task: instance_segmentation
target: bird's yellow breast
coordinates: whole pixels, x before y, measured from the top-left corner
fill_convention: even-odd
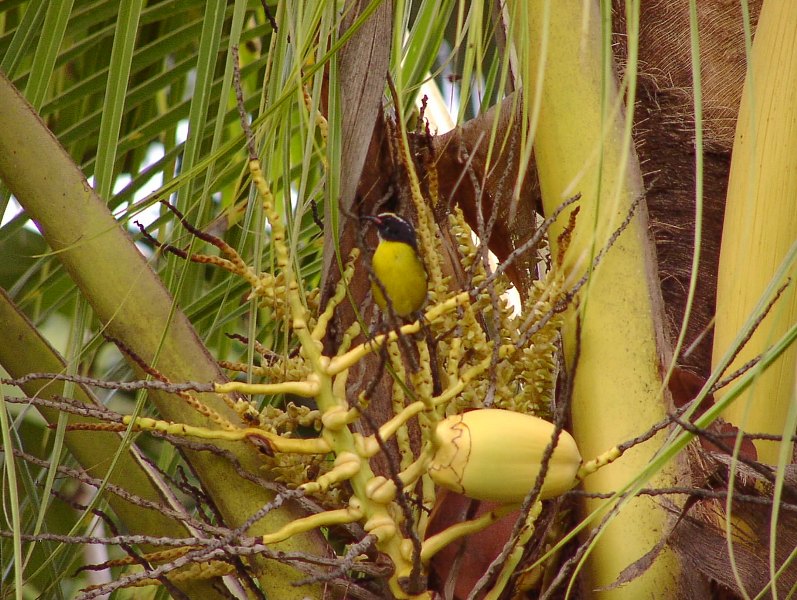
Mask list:
[[[375,277],[380,281],[391,301],[392,308],[396,315],[403,317],[407,316],[421,309],[426,298],[427,288],[427,275],[423,265],[414,248],[407,243],[383,240],[379,243],[373,257],[372,263]],[[372,290],[375,301],[384,311],[387,305],[380,286],[372,281]]]

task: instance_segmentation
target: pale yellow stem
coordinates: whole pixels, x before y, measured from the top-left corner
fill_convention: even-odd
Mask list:
[[[717,305],[713,361],[716,366],[730,349],[740,329],[752,313],[792,245],[797,241],[797,170],[794,166],[797,149],[797,4],[791,1],[773,2],[769,0],[763,6],[756,30],[751,62],[744,89],[737,125],[725,212],[717,292]],[[723,414],[727,420],[747,431],[782,435],[794,387],[797,347],[792,346]],[[777,304],[733,362],[730,372],[763,352],[797,320],[797,265],[792,264],[788,272],[793,280]],[[779,443],[755,440],[759,460],[774,464],[778,461]]]
[[[563,201],[577,192],[582,193],[576,225],[562,265],[568,281],[578,281],[644,191],[613,68],[601,61],[606,52],[601,37],[598,3],[592,0],[510,1],[514,40],[526,58],[522,75],[526,107],[539,107],[539,115],[527,115],[527,122],[536,124],[534,150],[545,211],[550,216]],[[647,215],[643,204],[636,209],[635,217],[596,269],[571,310],[564,331],[568,360],[573,365],[576,335],[580,335],[580,354],[575,376],[572,405],[573,433],[583,457],[595,456],[625,440],[636,437],[665,416],[669,407],[662,395],[660,369],[668,360],[666,344],[662,344],[661,301],[656,267],[649,244]],[[592,549],[586,567],[590,598],[676,598],[679,567],[673,553],[664,551],[646,571],[626,585],[596,593],[592,589],[612,584],[623,570],[651,550],[667,531],[669,516],[657,501],[641,498],[628,502],[602,533]],[[662,439],[659,435],[584,480],[587,491],[604,492],[617,491],[646,470]],[[566,211],[548,234],[555,246],[571,211]],[[663,473],[648,482],[655,487],[673,485],[673,473]],[[604,506],[603,501],[586,501],[586,513]]]
[[[445,547],[458,539],[478,532],[491,525],[501,518],[513,511],[517,510],[517,506],[508,505],[506,506],[500,506],[474,519],[453,525],[439,533],[430,537],[423,542],[421,554],[422,561],[426,564],[436,554]]]

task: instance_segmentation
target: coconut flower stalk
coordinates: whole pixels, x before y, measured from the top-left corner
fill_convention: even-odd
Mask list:
[[[513,40],[527,70],[521,72],[527,109],[527,138],[533,142],[545,213],[550,214],[568,197],[581,192],[582,200],[562,266],[573,282],[584,274],[624,221],[634,212],[633,219],[600,262],[574,304],[565,333],[565,347],[572,367],[579,335],[580,345],[572,405],[573,434],[583,456],[590,456],[639,434],[666,415],[669,400],[662,389],[661,366],[668,364],[668,348],[662,338],[661,301],[655,264],[649,243],[640,172],[607,44],[601,37],[601,15],[596,2],[537,2],[513,4]],[[602,533],[592,550],[586,567],[590,589],[612,585],[623,570],[653,548],[667,530],[668,517],[660,505],[649,499],[635,498],[626,503]],[[674,554],[665,550],[643,574],[626,585],[602,591],[600,598],[673,598],[680,567]],[[613,492],[622,489],[643,472],[662,443],[657,436],[583,482],[590,492]],[[648,486],[669,486],[676,480],[674,466],[649,478]],[[586,501],[583,516],[606,508],[604,501]],[[562,218],[550,235],[553,245],[568,223]],[[634,73],[634,52],[629,52],[629,73]],[[628,89],[634,93],[633,74]]]

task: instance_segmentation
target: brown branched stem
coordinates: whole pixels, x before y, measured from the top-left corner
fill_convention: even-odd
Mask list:
[[[610,520],[614,518],[620,509],[618,502],[602,519],[601,523],[589,532],[586,538],[578,547],[575,553],[560,565],[556,575],[549,585],[540,596],[539,600],[551,600],[561,585],[570,575],[583,558],[600,532]]]
[[[233,74],[233,86],[236,96],[236,103],[239,114],[240,122],[244,131],[250,161],[258,157],[255,145],[255,139],[250,127],[247,114],[245,110],[245,105],[241,83],[239,51],[238,45],[232,45],[231,50]],[[275,32],[277,31],[276,22],[270,19]],[[266,15],[271,15],[267,11]]]
[[[322,575],[317,575],[291,584],[297,587],[323,582],[330,581],[336,578],[346,576],[348,572],[354,570],[355,561],[359,556],[368,552],[377,543],[377,538],[372,535],[366,535],[363,539],[349,547],[337,567]]]
[[[104,489],[130,503],[145,509],[157,511],[198,530],[213,534],[221,534],[225,529],[214,526],[193,518],[188,512],[175,510],[165,504],[146,499],[130,492],[120,486],[107,482]],[[56,468],[57,472],[89,486],[100,489],[103,480],[92,477],[84,471],[59,464]],[[16,457],[43,469],[51,469],[51,463],[17,449],[12,451]]]
[[[421,559],[421,551],[422,545],[418,533],[413,526],[413,520],[412,510],[407,499],[400,476],[400,470],[395,457],[381,436],[377,424],[363,411],[363,416],[374,433],[374,437],[386,461],[390,477],[396,487],[396,501],[400,508],[404,519],[402,530],[411,542],[413,547],[412,566],[408,581],[403,587],[407,593],[414,594],[421,593],[425,587],[423,579]]]
[[[571,305],[579,291],[588,282],[591,275],[622,233],[630,224],[637,208],[645,197],[639,196],[632,204],[624,220],[609,238],[606,244],[594,258],[590,266],[583,275],[554,307],[549,313],[540,318],[535,320],[532,314],[524,323],[519,330],[524,332],[517,343],[518,347],[526,346],[534,333],[540,330],[555,313],[565,311]],[[575,200],[581,196],[574,196]]]
[[[220,413],[212,409],[206,404],[185,391],[174,393],[191,408],[204,417],[223,428],[228,429],[233,429],[232,423],[221,415]],[[124,354],[146,374],[155,379],[165,383],[169,383],[169,379],[155,367],[149,364],[126,344],[120,340],[109,335],[105,335],[106,338],[117,346],[122,353]],[[222,397],[231,409],[236,410],[236,405],[225,394]]]
[[[62,381],[69,381],[81,385],[123,391],[154,390],[169,393],[176,393],[184,391],[193,391],[206,393],[216,391],[213,383],[201,383],[195,382],[179,383],[145,380],[140,380],[129,382],[108,381],[79,375],[69,375],[61,373],[29,373],[21,377],[14,379],[0,379],[0,383],[7,385],[20,386],[33,381],[43,380]]]
[[[727,364],[729,366],[739,354],[779,299],[783,293],[792,282],[790,277],[776,292],[741,340]],[[707,394],[711,394],[724,387],[742,375],[757,364],[760,360],[761,356],[757,356],[746,363],[725,377],[717,381],[712,385]]]
[[[704,499],[719,500],[725,500],[731,493],[734,501],[769,507],[774,505],[773,498],[765,496],[740,493],[736,491],[731,492],[726,489],[707,489],[683,486],[674,486],[661,488],[643,488],[636,492],[635,496],[645,496],[656,497],[674,495],[681,495]],[[615,497],[614,493],[587,492],[579,489],[575,489],[565,492],[565,496],[601,499],[609,499]],[[797,504],[780,501],[778,505],[780,509],[792,512],[797,512]]]
[[[558,218],[566,208],[581,199],[581,194],[579,193],[568,199],[558,206],[556,210],[540,224],[531,238],[508,255],[488,278],[479,286],[475,289],[477,294],[490,285],[508,269],[514,262],[531,249],[536,248],[550,227]]]
[[[4,401],[8,403],[29,405],[46,408],[83,417],[92,418],[101,421],[121,422],[122,415],[109,410],[99,405],[87,404],[80,401],[58,396],[52,399],[48,399],[39,397],[19,397],[5,396]]]
[[[723,452],[730,456],[734,456],[734,449],[709,431],[698,427],[676,416],[672,416],[672,421],[682,428],[686,431],[698,437],[704,438],[716,446]],[[772,483],[776,482],[776,477],[771,468],[757,461],[749,459],[743,454],[740,453],[735,455],[736,460],[746,465],[757,472],[764,478]],[[790,490],[794,495],[797,491],[784,482],[784,489]]]
[[[485,277],[489,280],[492,275],[489,257],[489,239],[499,210],[495,209],[491,212],[489,223],[485,225],[482,207],[482,187],[472,167],[472,163],[469,159],[467,151],[464,146],[459,150],[466,158],[466,171],[473,187],[476,200],[477,228],[477,234],[479,238],[478,250]],[[488,374],[489,380],[487,391],[483,403],[483,407],[492,407],[495,401],[495,392],[497,381],[497,372],[498,354],[500,343],[499,335],[500,329],[500,320],[499,299],[494,285],[486,285],[490,298],[492,309],[492,328],[486,327],[492,341],[492,360]],[[483,142],[481,136],[476,143],[474,149]]]

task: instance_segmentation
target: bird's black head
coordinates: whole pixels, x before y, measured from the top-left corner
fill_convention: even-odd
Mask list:
[[[417,241],[415,232],[413,226],[407,221],[392,212],[380,213],[377,217],[370,216],[364,217],[375,223],[381,240],[407,243],[417,250]]]

